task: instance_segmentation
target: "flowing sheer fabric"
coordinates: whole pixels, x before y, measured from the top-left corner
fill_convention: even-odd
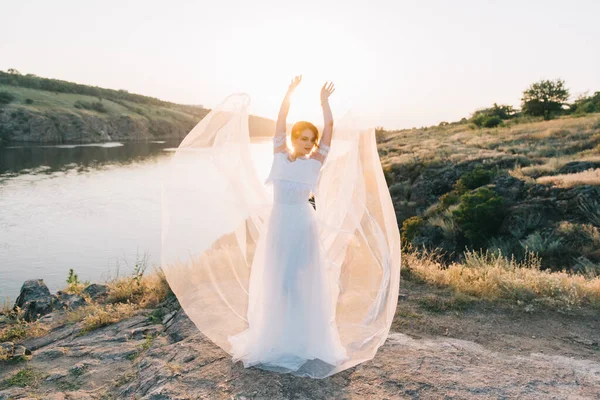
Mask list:
[[[170,285],[185,312],[204,335],[235,358],[230,337],[237,337],[249,327],[249,313],[259,297],[249,298],[251,280],[272,278],[264,268],[261,256],[266,251],[256,246],[264,243],[274,205],[273,193],[261,180],[253,161],[248,124],[250,97],[244,93],[236,93],[228,97],[193,128],[176,150],[163,177],[162,204],[162,243],[161,264]],[[320,170],[318,181],[314,188],[316,211],[314,215],[324,261],[322,267],[328,283],[330,300],[323,304],[330,307],[346,357],[336,366],[318,359],[306,361],[296,369],[280,369],[293,375],[323,378],[373,358],[386,339],[396,310],[401,267],[400,238],[394,210],[377,153],[374,129],[360,129],[351,116],[335,122],[330,152]],[[269,370],[268,365],[249,363]]]

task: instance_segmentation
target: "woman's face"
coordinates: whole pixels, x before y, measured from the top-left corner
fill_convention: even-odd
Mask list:
[[[306,155],[311,152],[315,144],[316,136],[311,129],[306,129],[302,131],[297,139],[292,139],[292,144],[294,149],[294,153],[298,156]]]

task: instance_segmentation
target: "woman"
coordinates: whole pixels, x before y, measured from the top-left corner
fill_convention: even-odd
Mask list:
[[[286,143],[286,121],[289,110],[291,97],[295,89],[300,83],[302,79],[302,74],[294,78],[291,83],[281,105],[278,117],[274,139],[274,153],[283,153],[287,155],[289,160],[292,161],[298,157],[306,157],[307,154],[312,153],[310,158],[323,162],[330,147],[334,120],[328,100],[329,97],[335,90],[333,83],[325,83],[321,90],[321,105],[323,109],[324,123],[323,135],[319,141],[319,151],[311,153],[317,141],[318,137],[318,129],[311,123],[304,121],[297,122],[292,129],[292,143],[294,151],[290,154],[289,149]]]
[[[371,359],[387,337],[396,310],[400,273],[400,237],[394,209],[378,155],[374,128],[360,129],[350,117],[334,121],[328,100],[335,87],[327,82],[320,91],[324,122],[320,135],[317,126],[305,121],[296,122],[291,129],[291,149],[286,144],[286,121],[292,93],[301,81],[301,75],[292,80],[281,106],[272,141],[272,158],[266,180],[259,179],[258,166],[265,153],[250,140],[250,125],[260,132],[265,119],[249,118],[250,96],[245,93],[233,93],[217,106],[190,131],[176,150],[163,177],[162,238],[161,267],[183,310],[202,333],[243,365],[321,379]],[[316,201],[316,209],[307,201],[312,192]]]
[[[296,371],[309,360],[318,360],[335,367],[349,358],[341,343],[335,321],[335,316],[323,252],[321,248],[315,210],[308,202],[311,191],[315,190],[320,169],[327,155],[332,134],[333,120],[328,98],[334,90],[333,84],[324,84],[321,93],[321,103],[323,108],[325,127],[319,141],[317,127],[303,120],[295,124],[291,132],[293,152],[287,147],[285,130],[291,95],[302,79],[298,75],[291,83],[281,106],[273,142],[274,159],[267,182],[273,185],[274,201],[263,246],[259,241],[260,253],[254,259],[252,271],[260,271],[255,266],[260,263],[265,272],[259,277],[251,274],[249,292],[250,302],[248,312],[249,329],[229,339],[232,344],[233,361],[242,360],[245,367],[256,365],[265,369],[275,369],[284,372]]]

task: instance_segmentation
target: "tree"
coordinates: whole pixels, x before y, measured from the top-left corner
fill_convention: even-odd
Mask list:
[[[542,80],[531,85],[528,89],[523,92],[522,105],[522,112],[527,115],[538,116],[543,116],[545,120],[551,119],[553,115],[562,111],[562,107],[567,101],[569,97],[569,91],[565,86],[565,80],[558,79],[554,81],[548,80]]]
[[[473,114],[470,121],[479,127],[483,127],[490,128],[495,127],[501,125],[503,120],[510,119],[514,117],[516,113],[512,106],[508,105],[499,105],[494,102],[493,107],[476,110]]]
[[[573,111],[577,114],[593,113],[600,112],[600,91],[596,91],[593,96],[588,96],[587,93],[580,95],[575,101],[572,106]]]
[[[7,73],[17,75],[21,75],[21,73],[17,70],[13,68],[9,68],[7,71]]]

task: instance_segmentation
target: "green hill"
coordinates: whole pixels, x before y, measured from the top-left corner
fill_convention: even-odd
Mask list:
[[[0,142],[65,143],[87,143],[111,141],[170,139],[182,139],[211,110],[198,106],[177,104],[150,97],[119,90],[108,89],[53,79],[41,78],[34,75],[22,75],[0,71]],[[276,122],[267,119],[251,116],[250,127],[253,136],[271,134]]]

